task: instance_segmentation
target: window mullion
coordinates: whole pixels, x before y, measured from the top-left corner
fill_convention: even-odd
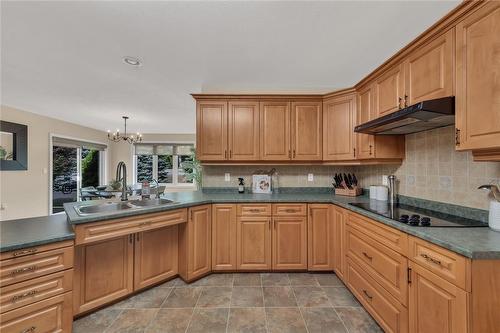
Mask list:
[[[172,183],[174,186],[178,185],[178,155],[173,155],[172,162],[173,160],[172,177]]]
[[[156,155],[153,155],[153,171],[152,178],[158,180],[158,155],[154,154]]]

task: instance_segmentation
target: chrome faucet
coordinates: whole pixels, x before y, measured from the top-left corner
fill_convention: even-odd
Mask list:
[[[122,184],[122,188],[121,201],[127,201],[128,199],[127,186],[127,175],[126,164],[122,161],[120,161],[117,166],[116,173],[116,181],[121,182]]]

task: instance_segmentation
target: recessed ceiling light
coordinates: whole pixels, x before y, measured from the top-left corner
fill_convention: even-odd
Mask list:
[[[124,63],[129,64],[127,65],[137,66],[141,66],[142,64],[141,60],[137,58],[129,56],[124,56],[123,59]]]

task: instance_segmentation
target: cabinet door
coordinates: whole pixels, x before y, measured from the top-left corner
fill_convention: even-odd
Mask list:
[[[197,132],[197,158],[203,161],[213,161],[224,160],[228,158],[227,143],[227,101],[197,101],[197,118],[196,122]]]
[[[178,226],[169,227],[141,232],[135,234],[134,269],[134,289],[137,290],[159,282],[177,274],[178,272]]]
[[[74,315],[93,309],[127,295],[133,292],[133,283],[134,257],[133,259],[134,246],[133,235],[128,235],[114,239],[75,247],[74,286],[73,290],[74,296]]]
[[[371,85],[361,89],[358,94],[357,103],[357,125],[363,124],[375,118],[374,113],[374,105],[373,86]],[[359,159],[366,159],[374,157],[374,136],[369,134],[356,133],[357,145],[357,151],[358,153],[356,157]]]
[[[420,101],[434,99],[449,96],[453,96],[454,88],[454,36],[455,30],[451,29],[409,55],[405,61],[405,74],[406,84],[407,104],[412,105]]]
[[[322,102],[294,102],[291,104],[292,116],[292,158],[295,160],[322,160]]]
[[[356,122],[356,115],[355,94],[332,98],[325,101],[323,105],[323,160],[331,161],[342,160],[351,160],[355,158],[354,126]]]
[[[242,160],[249,161],[251,160],[259,160],[259,103],[255,101],[236,101],[232,102],[229,102],[228,119],[228,132],[229,138],[228,143],[229,149],[228,158],[235,161]]]
[[[287,102],[260,102],[260,148],[261,160],[288,160],[291,158],[290,135],[290,104]]]
[[[389,69],[376,79],[375,86],[375,111],[378,118],[396,111],[404,106],[405,89],[404,84],[404,65],[401,63]]]
[[[499,64],[500,54],[500,1],[490,1],[467,17],[456,26],[456,77],[457,81],[456,94],[456,118],[459,140],[459,149],[484,149],[500,147],[500,68]]]
[[[195,207],[189,209],[188,232],[189,248],[188,253],[188,263],[187,267],[189,280],[202,276],[211,271],[211,205],[205,205],[201,206]]]
[[[333,207],[329,204],[309,204],[308,233],[308,269],[316,271],[329,270],[333,270],[334,266],[334,226],[332,212]]]
[[[410,332],[421,333],[433,332],[448,333],[456,333],[467,332],[468,322],[467,312],[468,304],[466,292],[441,278],[422,267],[410,261],[411,275],[411,281],[409,291],[409,310]]]
[[[236,270],[236,209],[236,205],[228,204],[216,204],[212,206],[212,270]]]
[[[273,248],[272,255],[272,269],[279,270],[289,269],[293,270],[302,269],[307,269],[307,218],[303,216],[299,217],[277,217],[273,218],[272,244]]]
[[[239,270],[270,270],[272,266],[271,261],[271,217],[257,217],[243,216],[237,218],[237,265]]]
[[[334,254],[335,258],[334,262],[335,268],[335,272],[343,281],[347,266],[346,259],[346,252],[347,254],[346,245],[346,215],[343,209],[338,207],[334,207],[333,211],[334,231]]]

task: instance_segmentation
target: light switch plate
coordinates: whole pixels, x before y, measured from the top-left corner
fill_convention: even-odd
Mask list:
[[[382,178],[382,185],[387,186],[388,186],[388,175],[383,175]]]
[[[310,182],[314,181],[314,175],[311,173],[309,173],[308,176],[308,181]]]
[[[225,173],[224,181],[225,180],[227,182],[231,181],[230,180],[230,173]]]

